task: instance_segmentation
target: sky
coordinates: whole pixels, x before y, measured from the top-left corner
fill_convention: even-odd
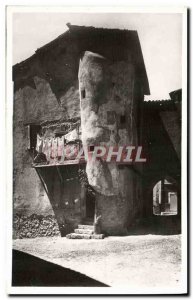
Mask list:
[[[48,13],[37,12],[35,13],[27,13],[13,13],[13,64],[19,63],[34,54],[37,49],[56,38],[58,36],[68,30],[66,23],[70,23],[74,25],[95,26],[95,27],[114,28],[133,30],[137,30],[140,41],[145,64],[150,87],[151,96],[146,96],[146,100],[156,100],[169,99],[169,93],[174,90],[182,88],[182,14],[178,13],[164,13],[160,14],[154,13],[92,13]]]

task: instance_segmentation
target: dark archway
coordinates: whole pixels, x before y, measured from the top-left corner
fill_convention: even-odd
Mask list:
[[[143,223],[143,229],[144,233],[163,234],[179,234],[181,231],[181,182],[178,176],[174,176],[166,172],[155,172],[157,173],[152,172],[149,176],[145,176],[143,179],[143,221],[140,223]],[[167,193],[171,192],[175,192],[177,196],[177,214],[171,213],[167,214],[167,211],[165,214],[161,214],[161,210],[164,212],[164,204],[159,212],[155,213],[153,202],[154,195],[153,190],[155,185],[159,182],[164,180],[170,182],[172,187],[171,191],[167,189]]]

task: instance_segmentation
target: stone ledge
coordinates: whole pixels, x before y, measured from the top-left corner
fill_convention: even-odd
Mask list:
[[[72,233],[67,235],[66,234],[66,238],[71,239],[104,239],[105,235],[104,237],[104,234],[84,234]]]
[[[94,231],[89,229],[75,229],[74,232],[78,234],[89,234],[90,235],[94,233]]]
[[[105,235],[103,234],[93,234],[92,236],[91,234],[91,239],[104,239]]]
[[[72,233],[65,236],[69,239],[91,239],[91,235],[89,234],[84,234]]]
[[[78,225],[78,229],[84,229],[93,230],[94,232],[94,226],[92,225]]]

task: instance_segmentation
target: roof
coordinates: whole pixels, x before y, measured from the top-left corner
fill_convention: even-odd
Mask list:
[[[182,89],[178,89],[178,90],[173,91],[169,93],[171,99],[159,100],[148,100],[144,101],[144,108],[149,109],[154,109],[162,111],[165,110],[176,110],[176,104],[180,103],[182,100]]]
[[[150,111],[155,111],[153,110],[160,111],[171,111],[176,110],[176,106],[174,101],[170,99],[166,99],[168,100],[154,100],[144,101],[143,104],[145,110]]]
[[[182,89],[178,89],[178,90],[173,91],[169,93],[170,96],[172,100],[179,102],[181,102],[182,98]]]
[[[113,61],[120,60],[126,60],[131,59],[135,66],[138,75],[143,85],[143,90],[145,95],[149,95],[150,93],[148,80],[144,62],[142,52],[138,35],[137,31],[116,29],[100,28],[72,25],[68,23],[67,25],[69,30],[65,32],[49,43],[40,48],[36,50],[35,54],[30,57],[24,61],[20,63],[13,66],[13,78],[14,82],[17,81],[19,76],[24,80],[28,77],[28,81],[30,76],[25,73],[30,68],[30,64],[34,63],[35,64],[38,58],[45,54],[48,55],[55,50],[58,52],[58,48],[62,52],[68,44],[76,43],[79,58],[84,51],[89,51],[97,53],[102,55]],[[72,55],[77,55],[77,52],[75,53],[72,52]]]

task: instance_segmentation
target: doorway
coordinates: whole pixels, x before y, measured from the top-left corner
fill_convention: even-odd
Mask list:
[[[95,197],[92,193],[87,191],[86,194],[86,219],[88,219],[92,221],[94,221],[95,209]]]
[[[165,179],[162,179],[156,183],[153,189],[153,214],[156,215],[164,216],[173,215],[177,215],[178,213],[178,197],[176,185],[175,181],[164,178]]]

